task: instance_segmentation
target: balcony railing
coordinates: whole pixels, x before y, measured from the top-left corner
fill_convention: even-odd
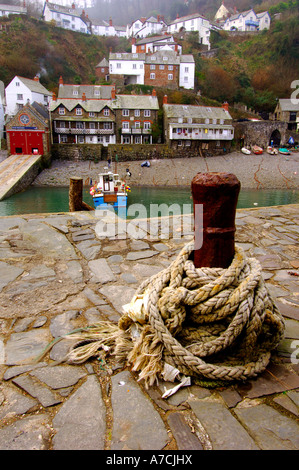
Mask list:
[[[55,133],[61,134],[82,135],[110,135],[114,134],[114,129],[97,129],[67,128],[58,128],[54,128]]]
[[[259,23],[258,21],[250,20],[246,20],[245,23],[246,26],[250,26],[259,27]]]
[[[122,128],[122,134],[150,134],[152,133],[152,129],[148,129],[134,128]]]
[[[191,133],[185,132],[177,133],[172,131],[172,135],[171,139],[180,140],[230,140],[232,139],[234,135],[231,131],[233,129],[230,129],[225,132],[220,133],[219,131],[214,132],[210,130],[207,131],[209,132],[200,131],[196,131]]]

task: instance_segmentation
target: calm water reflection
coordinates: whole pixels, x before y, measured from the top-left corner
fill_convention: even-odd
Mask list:
[[[0,216],[36,213],[47,213],[68,212],[68,188],[62,187],[30,187],[25,191],[0,202]],[[190,205],[190,212],[192,212],[192,202],[190,189],[186,188],[143,188],[137,187],[132,190],[128,197],[128,207],[133,204],[140,204],[144,205],[149,216],[150,213],[150,204],[178,204],[182,209],[184,204],[186,214],[186,205]],[[299,191],[293,190],[241,190],[238,202],[238,208],[262,207],[280,205],[299,203]],[[85,187],[84,190],[83,198],[86,203],[92,205],[92,199],[89,193],[89,188]],[[137,213],[134,217],[138,217]]]

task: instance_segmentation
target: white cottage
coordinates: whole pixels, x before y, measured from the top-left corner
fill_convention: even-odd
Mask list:
[[[45,88],[40,82],[37,76],[33,79],[34,80],[18,76],[15,76],[14,78],[5,89],[6,103],[7,106],[6,111],[8,116],[13,116],[22,108],[28,103],[31,104],[34,102],[36,102],[48,107],[50,100],[53,94]]]
[[[252,9],[233,15],[224,22],[223,29],[229,31],[240,31],[244,32],[253,31],[258,31],[264,29],[269,29],[271,21],[270,16],[268,12],[264,12],[257,15],[254,10]]]
[[[109,58],[109,68],[110,76],[122,76],[126,85],[131,84],[144,84],[144,72],[145,54],[131,53],[110,53]]]
[[[144,38],[150,35],[157,34],[161,33],[162,30],[167,28],[167,24],[165,23],[164,18],[158,15],[157,18],[152,16],[148,18],[143,18],[135,20],[132,24],[127,26],[127,38],[132,37],[140,38]]]
[[[179,17],[168,25],[168,32],[171,33],[187,32],[198,31],[199,39],[199,43],[206,45],[210,50],[210,34],[211,26],[210,22],[206,18],[201,15],[197,14],[193,14],[183,17]]]
[[[27,13],[27,9],[25,1],[24,1],[22,6],[13,5],[1,4],[0,5],[0,17],[3,16],[9,16],[10,14],[19,15],[21,14],[26,15]]]
[[[46,22],[55,22],[56,26],[75,31],[87,34],[91,34],[92,27],[91,22],[86,14],[84,10],[78,10],[74,3],[70,6],[63,6],[52,3],[46,0],[43,11],[42,16]]]

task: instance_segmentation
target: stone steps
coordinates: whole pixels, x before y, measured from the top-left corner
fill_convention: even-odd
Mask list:
[[[38,173],[38,167],[42,157],[41,155],[12,155],[0,163],[0,200],[2,200],[21,190],[25,189],[34,180]]]

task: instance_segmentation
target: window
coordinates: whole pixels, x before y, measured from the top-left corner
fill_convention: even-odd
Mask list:
[[[141,144],[141,137],[139,136],[135,136],[135,144]]]
[[[168,57],[164,56],[163,57],[163,61],[168,61]]]
[[[188,118],[188,123],[192,124],[190,123],[192,123],[192,118]]]
[[[133,63],[133,69],[137,69],[137,64],[135,63]]]
[[[65,128],[65,123],[66,122],[62,121],[58,124],[60,124],[59,127],[61,128]]]
[[[78,136],[78,143],[84,143],[84,136]]]
[[[103,137],[104,136],[98,136],[98,143],[103,143],[103,139],[104,141]]]
[[[150,79],[154,80],[155,78],[155,73],[151,73],[150,75]]]
[[[123,109],[122,115],[125,116],[129,116],[129,110],[127,109]]]
[[[16,86],[19,87],[20,86],[20,82],[16,82]]]
[[[139,117],[140,115],[140,110],[135,110],[134,113],[135,117]]]
[[[110,136],[105,136],[106,143],[109,143],[110,141]]]
[[[100,89],[95,89],[94,92],[95,97],[96,96],[100,96]]]
[[[151,70],[155,70],[155,66],[156,68],[155,64],[151,64],[150,67]]]
[[[169,65],[168,68],[169,71],[172,71],[173,70],[173,66],[171,65]]]
[[[109,116],[110,114],[110,110],[107,108],[105,108],[103,112],[104,117],[105,116]]]
[[[83,113],[82,108],[76,108],[76,115],[82,115]]]
[[[168,74],[168,80],[173,80],[173,74]]]
[[[92,122],[90,123],[89,124],[89,128],[91,129],[95,129],[95,124],[96,123]]]
[[[121,69],[121,63],[117,63],[117,69]]]
[[[160,65],[159,68],[160,70],[164,70],[164,65]]]
[[[140,129],[140,121],[135,121],[135,127],[136,129]]]
[[[144,117],[150,117],[151,113],[151,111],[149,110],[144,110]]]
[[[81,122],[77,122],[76,125],[76,129],[83,129],[84,127],[83,123]]]
[[[178,123],[183,123],[183,118],[181,117],[178,118]]]
[[[103,125],[103,128],[107,130],[107,129],[111,129],[112,127],[111,123],[110,122],[106,123],[106,121]]]
[[[65,108],[61,107],[59,109],[59,115],[65,115]]]
[[[89,117],[95,117],[95,113],[93,112],[89,112]]]
[[[138,54],[134,53],[133,54],[133,58],[138,58]]]
[[[140,64],[140,69],[143,69],[143,64]]]
[[[189,71],[189,67],[185,67],[185,73],[188,73]]]
[[[67,141],[67,135],[61,135],[60,140],[61,143],[66,143]]]
[[[130,137],[128,136],[123,136],[123,144],[130,144]]]
[[[17,94],[17,100],[23,100],[23,94]]]
[[[143,125],[144,129],[151,129],[151,122],[149,121],[144,121]]]
[[[188,77],[186,76],[184,76],[184,83],[187,83],[188,81]]]
[[[129,129],[129,122],[128,121],[124,121],[122,124],[122,128],[125,129]]]
[[[74,96],[78,96],[78,90],[73,90],[73,94]]]

